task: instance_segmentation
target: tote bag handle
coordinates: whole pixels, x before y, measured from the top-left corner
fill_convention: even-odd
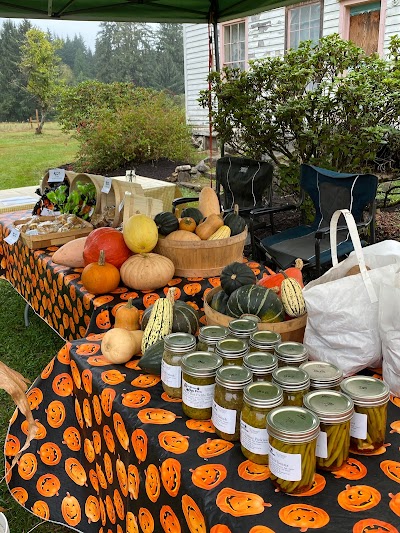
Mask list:
[[[353,243],[354,249],[364,284],[369,296],[371,303],[376,303],[378,299],[366,266],[360,239],[354,217],[348,209],[334,211],[330,223],[330,240],[332,263],[333,267],[338,265],[337,248],[337,226],[340,216],[343,215],[349,231],[350,237]]]

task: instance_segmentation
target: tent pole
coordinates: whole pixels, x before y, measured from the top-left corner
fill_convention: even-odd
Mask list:
[[[220,62],[219,47],[218,26],[218,22],[215,17],[213,20],[214,40],[214,44],[215,64],[215,68],[218,73],[220,70]],[[220,147],[220,156],[223,157],[224,155],[224,144],[222,143]],[[209,141],[212,142],[212,139]]]

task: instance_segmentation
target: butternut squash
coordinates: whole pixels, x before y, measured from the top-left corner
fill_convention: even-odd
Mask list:
[[[215,214],[210,214],[206,219],[197,226],[195,232],[202,240],[206,240],[210,237],[220,228],[224,225],[224,223],[221,215]]]
[[[133,298],[129,298],[128,302],[124,305],[118,308],[115,314],[115,328],[121,328],[125,329],[129,331],[139,330],[140,328],[139,318],[140,318],[139,310],[133,305]]]
[[[71,268],[83,268],[85,265],[83,255],[84,247],[86,242],[87,236],[79,238],[70,241],[64,244],[53,253],[52,260],[54,263],[63,265],[67,266]]]
[[[121,328],[112,328],[104,334],[101,344],[102,353],[105,358],[112,363],[117,364],[123,364],[130,360],[134,355],[138,355],[141,350],[141,344],[143,333],[141,330],[131,331]]]
[[[219,199],[216,193],[212,187],[203,187],[200,193],[198,207],[200,211],[204,217],[209,217],[209,215],[214,214],[219,215],[221,212]]]

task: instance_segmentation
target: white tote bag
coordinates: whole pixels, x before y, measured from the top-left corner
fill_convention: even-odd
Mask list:
[[[389,387],[392,394],[396,396],[400,396],[400,274],[397,275],[393,286],[383,281],[381,286],[379,298],[379,327],[382,344],[382,373],[383,379]]]
[[[400,263],[387,264],[387,259],[374,254],[368,254],[368,267],[372,270],[367,270],[356,224],[350,210],[339,210],[333,214],[330,225],[330,238],[333,267],[319,278],[307,284],[303,291],[308,314],[304,340],[311,360],[319,360],[332,363],[342,369],[346,377],[368,367],[374,368],[380,366],[382,360],[381,343],[378,322],[378,299],[380,282],[384,279],[391,285],[394,281],[395,274],[400,268]],[[341,213],[344,217],[354,246],[354,253],[338,264],[337,251],[337,224]],[[361,273],[346,277],[347,271],[357,264]]]

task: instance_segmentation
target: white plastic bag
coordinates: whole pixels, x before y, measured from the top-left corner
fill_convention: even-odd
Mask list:
[[[389,387],[392,394],[396,396],[400,396],[400,275],[397,275],[393,286],[383,281],[381,286],[379,298],[379,327],[382,344],[382,377]]]
[[[311,282],[304,288],[303,292],[306,303],[308,316],[304,339],[304,343],[308,350],[310,359],[326,361],[334,364],[343,370],[345,376],[351,375],[367,367],[377,368],[382,363],[381,344],[378,322],[378,302],[379,286],[384,278],[391,285],[394,281],[395,274],[400,268],[398,263],[387,265],[387,259],[374,254],[368,254],[368,265],[371,270],[367,270],[355,221],[349,210],[338,210],[332,216],[330,227],[331,250],[333,267],[318,279]],[[344,215],[354,247],[354,253],[338,264],[336,249],[336,239],[337,223],[341,214]],[[345,277],[350,268],[358,264],[361,273]]]

